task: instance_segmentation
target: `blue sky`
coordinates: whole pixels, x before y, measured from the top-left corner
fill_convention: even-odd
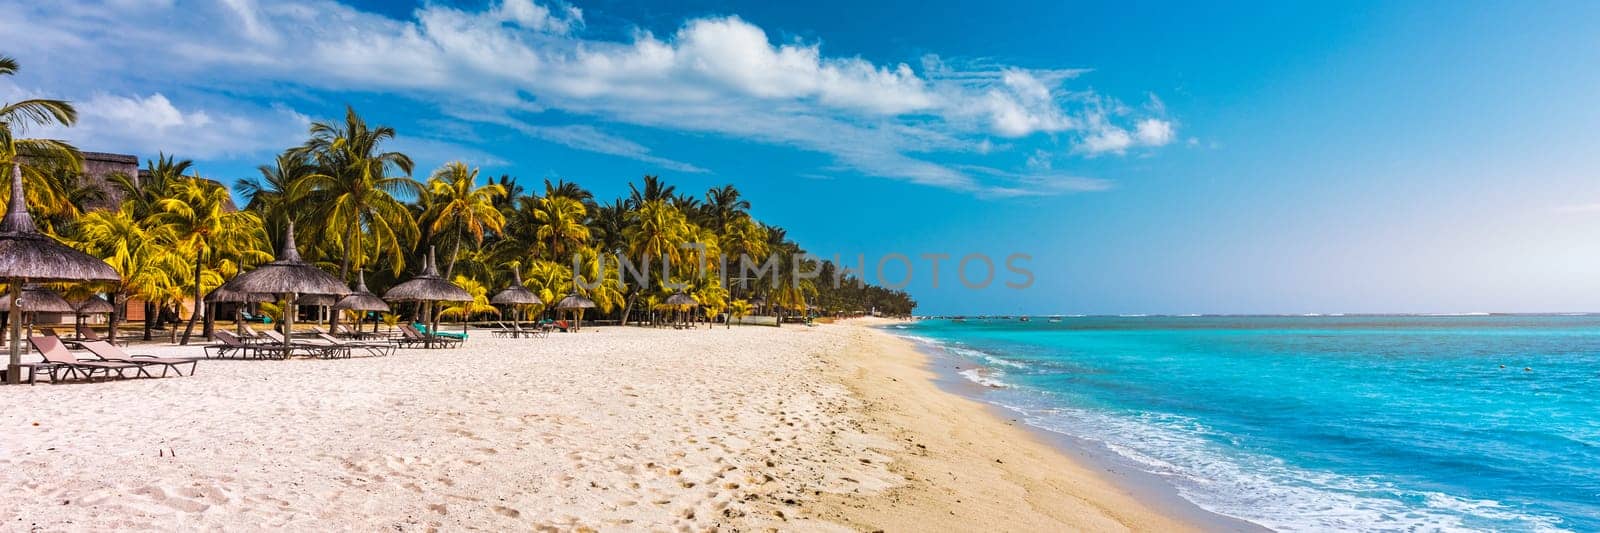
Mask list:
[[[936,290],[921,258],[909,289],[930,313],[1144,313],[1600,311],[1600,155],[1600,9],[1589,3],[1230,3],[1225,5],[891,2],[724,3],[507,2],[370,3],[120,0],[53,5],[10,2],[0,26],[1,52],[22,60],[22,75],[0,82],[0,101],[43,94],[75,100],[84,116],[78,128],[37,133],[70,139],[84,149],[154,155],[159,149],[197,160],[201,173],[230,183],[304,136],[305,122],[336,117],[348,102],[371,121],[397,126],[422,175],[456,158],[533,183],[548,176],[576,180],[609,198],[646,173],[662,175],[685,191],[734,182],[752,199],[758,217],[791,228],[791,236],[821,256],[866,254],[870,267],[884,254],[1030,254],[1036,284],[1024,290],[962,288],[946,261]]]

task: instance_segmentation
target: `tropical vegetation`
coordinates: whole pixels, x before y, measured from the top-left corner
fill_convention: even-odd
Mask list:
[[[153,329],[186,322],[181,340],[187,343],[202,316],[208,336],[211,322],[203,296],[244,270],[271,260],[285,232],[294,227],[302,257],[349,282],[363,271],[371,288],[379,294],[417,270],[430,247],[438,250],[444,277],[469,290],[475,301],[439,307],[445,317],[466,320],[501,316],[487,297],[512,283],[516,273],[545,304],[516,310],[524,317],[553,312],[547,305],[574,294],[595,302],[590,317],[628,323],[695,317],[864,313],[910,314],[916,303],[904,292],[870,286],[848,276],[834,284],[835,265],[811,257],[779,227],[756,220],[751,204],[732,184],[711,188],[702,194],[682,192],[656,175],[628,184],[628,195],[605,203],[577,183],[556,179],[533,187],[513,177],[481,178],[480,170],[464,162],[449,162],[418,181],[411,157],[393,149],[394,128],[369,124],[351,107],[341,120],[313,122],[302,145],[287,147],[255,175],[237,180],[231,189],[199,175],[191,161],[160,153],[136,175],[116,174],[101,183],[83,176],[79,151],[63,141],[24,138],[31,127],[72,125],[78,115],[67,101],[35,99],[0,106],[0,165],[17,164],[24,174],[28,204],[46,232],[79,249],[107,260],[124,278],[106,294],[118,308],[133,300],[146,305],[146,338]],[[751,256],[753,265],[771,265],[762,280],[741,275],[739,256]],[[0,76],[17,72],[16,61],[0,56]],[[693,299],[695,306],[668,304],[679,293]],[[822,273],[819,277],[788,282],[797,271]],[[121,202],[106,208],[108,194]]]

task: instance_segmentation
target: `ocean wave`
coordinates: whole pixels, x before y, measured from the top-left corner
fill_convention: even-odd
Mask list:
[[[972,382],[986,387],[995,388],[1010,388],[1011,385],[999,379],[1004,373],[997,371],[987,371],[981,368],[968,368],[957,373]]]
[[[1026,364],[994,355],[984,351],[958,345],[946,345],[945,350],[949,353],[979,362],[987,363],[991,365],[1019,369],[1025,369],[1029,367]]]
[[[1277,530],[1410,530],[1453,531],[1509,529],[1562,532],[1559,518],[1527,514],[1492,500],[1472,500],[1436,492],[1401,489],[1380,478],[1342,475],[1296,467],[1271,456],[1228,450],[1217,442],[1229,442],[1238,438],[1216,431],[1190,418],[1172,415],[1124,415],[1091,410],[1039,406],[1043,400],[1021,389],[1010,389],[992,402],[1021,414],[1026,423],[1039,428],[1095,442],[1143,470],[1169,481],[1182,497],[1212,512],[1246,520]]]

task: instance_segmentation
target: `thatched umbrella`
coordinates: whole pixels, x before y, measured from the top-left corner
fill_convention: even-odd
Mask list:
[[[424,318],[429,324],[428,334],[424,347],[431,348],[433,336],[438,332],[437,318],[432,311],[433,302],[469,302],[474,299],[466,290],[439,277],[434,258],[434,248],[430,246],[429,253],[425,261],[422,272],[416,276],[388,290],[383,296],[383,300],[418,302],[424,305]]]
[[[9,301],[16,301],[21,295],[22,284],[31,281],[69,281],[112,282],[120,280],[120,275],[104,261],[66,246],[38,232],[27,210],[19,162],[13,162],[10,200],[5,215],[0,221],[0,277],[9,287]],[[12,320],[10,354],[6,379],[13,384],[20,383],[21,345],[21,329],[19,320]]]
[[[237,276],[232,282],[235,290],[250,293],[264,293],[280,295],[285,303],[283,315],[284,331],[284,346],[290,346],[292,339],[292,329],[295,312],[294,305],[299,294],[335,295],[340,296],[349,292],[348,288],[337,278],[302,260],[297,251],[294,238],[294,222],[289,222],[283,245],[278,259]]]
[[[371,311],[386,312],[391,310],[390,306],[380,298],[369,291],[364,280],[364,271],[358,271],[358,284],[352,292],[334,304],[333,309],[338,310],[349,310],[365,312]],[[358,319],[357,326],[357,332],[360,328]]]
[[[558,310],[574,310],[573,313],[575,321],[573,331],[578,330],[581,325],[581,319],[582,309],[595,308],[596,304],[591,300],[576,293],[574,293],[558,302],[555,308]]]
[[[524,286],[520,273],[520,269],[514,269],[514,283],[504,290],[494,295],[490,300],[491,304],[517,306],[542,304],[542,300]],[[513,326],[520,330],[520,310],[513,306]]]
[[[109,302],[103,298],[96,296],[92,296],[79,303],[74,305],[76,315],[86,315],[109,314],[115,311],[114,306]]]
[[[32,336],[38,313],[56,313],[67,314],[76,312],[75,307],[56,292],[36,285],[28,285],[23,287],[20,297],[17,299],[20,316],[28,316],[27,336]],[[0,302],[0,311],[10,312],[13,308],[10,301]]]
[[[328,308],[335,304],[341,296],[313,294],[302,294],[296,299],[295,303],[297,307],[306,306],[311,306],[319,308],[316,314],[316,321],[320,327],[323,320],[323,308]]]
[[[206,302],[217,303],[224,303],[247,304],[274,301],[275,296],[265,293],[249,293],[237,289],[237,277],[226,282],[209,293],[205,298]],[[245,329],[241,306],[235,306],[234,320],[237,332],[242,335]]]
[[[114,312],[115,308],[110,302],[99,296],[92,296],[80,302],[73,304],[75,311],[75,328],[81,328],[88,327],[83,321],[83,317],[90,315],[107,315]]]
[[[699,302],[683,292],[677,292],[667,298],[665,304],[670,306],[677,307],[680,317],[683,318],[685,309],[693,308],[699,306]],[[685,324],[689,321],[685,318]]]

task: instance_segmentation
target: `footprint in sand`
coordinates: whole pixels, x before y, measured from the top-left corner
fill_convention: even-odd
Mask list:
[[[498,505],[491,507],[495,512],[503,516],[510,518],[520,518],[521,512],[515,509]]]

